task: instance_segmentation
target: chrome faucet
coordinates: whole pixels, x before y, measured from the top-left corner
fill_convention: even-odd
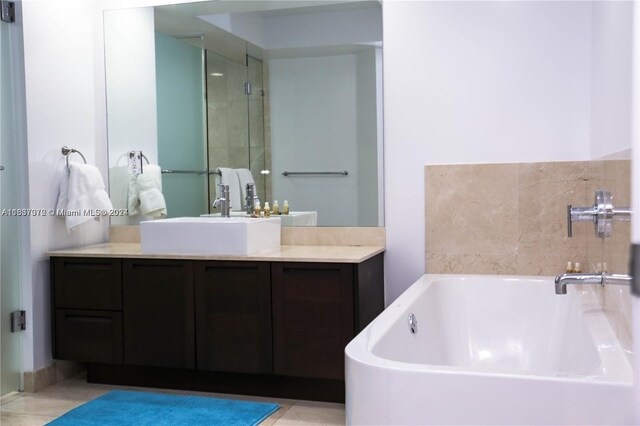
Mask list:
[[[631,276],[624,274],[610,274],[604,272],[600,273],[568,273],[557,275],[555,279],[555,290],[556,294],[567,294],[566,286],[569,284],[598,284],[604,287],[607,284],[614,284],[619,285],[630,284],[633,279]]]
[[[257,200],[258,202],[259,200],[255,190],[255,183],[246,183],[246,192],[245,203],[246,213],[249,215],[253,214]]]
[[[221,217],[230,217],[230,204],[229,189],[229,185],[219,184],[218,183],[218,187],[220,187],[220,194],[221,196],[215,199],[212,204],[212,208],[218,208],[220,205],[221,211]]]

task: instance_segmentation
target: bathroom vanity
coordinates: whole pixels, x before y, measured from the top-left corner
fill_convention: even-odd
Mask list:
[[[89,382],[159,387],[330,401],[344,401],[344,347],[384,309],[382,247],[342,246],[285,246],[255,255],[241,256],[172,255],[141,254],[139,244],[108,243],[88,247],[50,252],[51,267],[54,358],[88,363]]]

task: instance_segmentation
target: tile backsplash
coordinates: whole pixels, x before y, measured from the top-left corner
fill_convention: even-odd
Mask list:
[[[628,222],[615,222],[613,237],[605,240],[595,237],[593,224],[584,222],[574,223],[572,239],[567,237],[566,210],[568,204],[575,206],[592,206],[596,189],[608,189],[613,195],[615,205],[625,207],[630,206],[630,162],[626,160],[530,163],[451,165],[425,166],[426,270],[430,273],[461,273],[539,275],[555,275],[564,271],[567,261],[580,262],[584,271],[594,271],[598,263],[606,262],[609,272],[626,273],[627,269],[630,228]]]

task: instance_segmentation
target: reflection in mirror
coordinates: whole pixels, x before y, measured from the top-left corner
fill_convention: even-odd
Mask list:
[[[168,217],[220,214],[211,205],[220,182],[230,185],[233,215],[245,215],[244,186],[253,180],[261,204],[288,201],[291,214],[283,218],[283,226],[383,226],[382,169],[382,48],[381,7],[377,1],[338,2],[316,1],[218,1],[178,5],[111,10],[104,13],[106,74],[111,198],[115,207],[145,213],[138,177],[127,167],[128,152],[141,150],[151,165],[142,164],[143,173],[157,170]],[[135,224],[150,217],[138,214],[112,219],[112,224]]]

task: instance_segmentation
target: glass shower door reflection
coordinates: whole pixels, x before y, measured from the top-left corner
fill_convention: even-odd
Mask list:
[[[20,309],[19,229],[21,217],[10,215],[0,215],[0,396],[21,389],[21,344],[20,333],[11,333],[10,328],[10,313]],[[14,90],[14,77],[11,59],[11,51],[12,33],[8,23],[0,22],[0,166],[0,211],[7,209],[14,209],[18,207],[18,145],[16,137],[16,124]]]
[[[209,166],[212,171],[219,167],[249,169],[252,173],[259,199],[263,202],[271,200],[269,181],[263,171],[269,168],[270,160],[266,157],[270,154],[265,145],[265,124],[263,61],[247,55],[245,63],[240,63],[211,52],[206,51],[207,99],[207,117]],[[210,191],[212,199],[216,197],[216,175],[211,175],[210,180]]]

